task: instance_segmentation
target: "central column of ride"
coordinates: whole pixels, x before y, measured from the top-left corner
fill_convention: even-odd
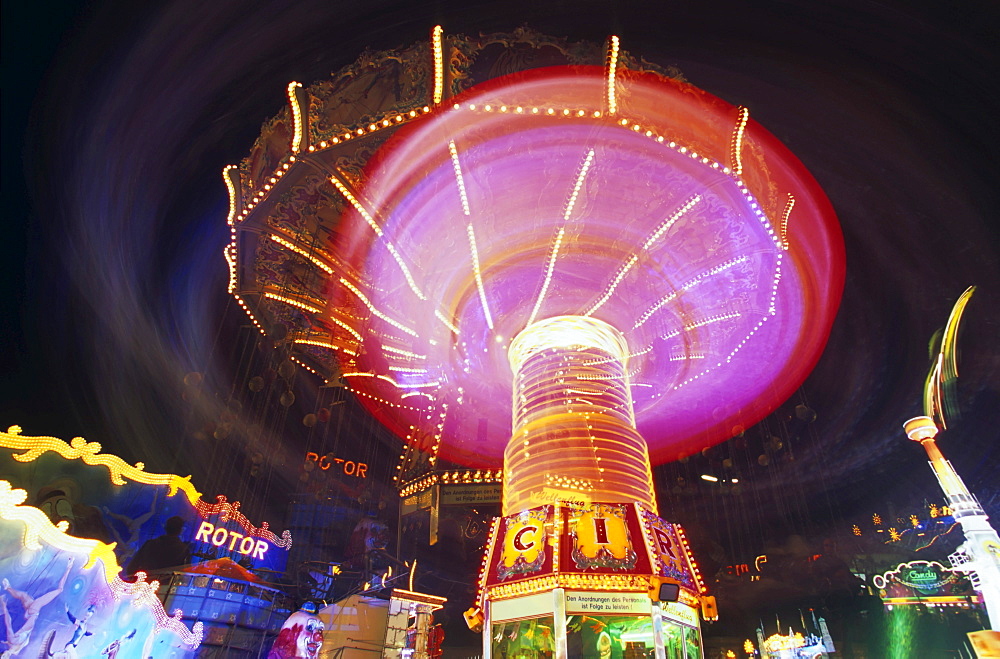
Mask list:
[[[647,445],[636,429],[628,372],[629,349],[622,333],[604,321],[582,316],[558,316],[534,323],[520,332],[510,344],[509,359],[514,375],[512,436],[505,451],[503,515],[510,515],[535,506],[557,502],[580,502],[639,503],[651,512],[657,513]]]

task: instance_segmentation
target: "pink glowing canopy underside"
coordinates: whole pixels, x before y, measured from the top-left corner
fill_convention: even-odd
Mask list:
[[[650,74],[619,73],[616,113],[609,113],[605,72],[597,67],[562,67],[530,71],[477,86],[396,134],[370,162],[357,199],[370,218],[352,210],[345,219],[345,241],[335,247],[360,273],[358,292],[339,286],[329,304],[354,307],[368,316],[361,370],[345,376],[351,387],[394,405],[368,403],[400,435],[439,448],[441,457],[472,466],[499,466],[511,429],[511,373],[506,351],[511,339],[531,321],[558,315],[591,315],[623,331],[632,354],[628,366],[638,428],[647,439],[653,463],[670,460],[724,440],[769,413],[803,382],[826,342],[843,285],[843,245],[835,216],[822,191],[797,159],[765,130],[751,120],[740,137],[739,159],[732,152],[740,110],[689,85]]]

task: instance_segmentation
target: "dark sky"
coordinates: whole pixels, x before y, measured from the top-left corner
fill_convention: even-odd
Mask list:
[[[449,33],[509,30],[523,24],[557,36],[600,41],[614,31],[626,49],[657,63],[678,66],[689,81],[735,104],[742,104],[802,160],[827,192],[842,221],[848,258],[846,291],[828,349],[800,395],[819,414],[811,438],[766,486],[784,482],[791,492],[827,493],[849,512],[922,491],[938,496],[919,448],[903,439],[901,422],[918,413],[930,338],[966,286],[980,286],[966,314],[958,395],[963,415],[940,443],[974,491],[994,491],[1000,455],[1000,218],[1000,101],[995,36],[1000,14],[995,3],[936,4],[914,9],[912,2],[563,2],[213,2],[182,0],[163,3],[96,2],[52,7],[3,4],[3,225],[5,240],[0,318],[0,424],[22,424],[26,434],[86,437],[131,460],[145,460],[152,470],[174,469],[190,406],[183,399],[183,375],[196,370],[221,389],[238,378],[230,355],[236,319],[225,294],[225,193],[219,171],[246,155],[264,120],[281,110],[288,80],[315,81],[353,61],[364,49],[388,49],[424,40],[437,22]]]

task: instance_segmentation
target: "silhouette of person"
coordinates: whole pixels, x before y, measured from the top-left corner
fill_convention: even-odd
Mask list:
[[[111,523],[108,527],[118,543],[116,552],[119,558],[119,565],[125,565],[135,553],[134,547],[140,536],[142,527],[156,512],[158,500],[158,491],[154,489],[151,504],[149,511],[133,519],[114,512],[106,507],[101,507],[106,516],[121,523],[127,530],[126,534],[120,534],[117,527]]]
[[[62,592],[75,560],[70,557],[64,574],[55,589],[37,597],[33,597],[26,592],[14,589],[7,578],[3,578],[1,583],[4,591],[21,603],[24,608],[24,622],[18,630],[14,632],[10,613],[8,611],[6,595],[0,595],[0,607],[4,618],[7,635],[7,649],[0,657],[4,659],[15,657],[28,646],[32,632],[43,607],[55,600]]]
[[[179,537],[184,527],[184,520],[178,516],[172,516],[165,522],[165,534],[145,542],[129,563],[126,572],[131,575],[141,570],[147,574],[175,566],[186,565],[191,562],[191,554],[190,547]]]

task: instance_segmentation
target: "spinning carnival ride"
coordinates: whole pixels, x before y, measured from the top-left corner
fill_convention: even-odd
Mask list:
[[[231,195],[230,289],[260,331],[282,337],[294,360],[329,384],[347,387],[408,444],[407,461],[421,455],[427,468],[421,481],[399,484],[406,495],[450,476],[432,471],[439,462],[465,466],[450,477],[489,482],[503,474],[503,511],[510,551],[491,550],[484,574],[487,600],[574,586],[559,579],[571,552],[578,572],[637,573],[667,575],[665,549],[651,541],[657,508],[650,467],[711,446],[761,419],[791,394],[811,370],[828,336],[843,283],[843,248],[834,212],[813,178],[777,140],[736,108],[621,50],[613,36],[605,48],[567,43],[522,30],[512,34],[445,38],[437,27],[429,44],[369,56],[309,89],[292,82],[287,111],[268,124],[248,160],[224,172]],[[538,545],[558,554],[561,538],[578,543],[550,561],[536,588],[490,590],[498,555],[507,583],[531,578],[523,535],[513,536],[514,519],[530,508],[540,510]],[[605,531],[621,528],[622,549],[598,531],[594,547],[582,550],[579,522],[590,514]],[[627,578],[613,587],[578,580],[575,584],[598,590],[646,590]],[[648,549],[649,558],[626,563],[633,546]],[[554,637],[565,654],[566,635],[557,623]]]

